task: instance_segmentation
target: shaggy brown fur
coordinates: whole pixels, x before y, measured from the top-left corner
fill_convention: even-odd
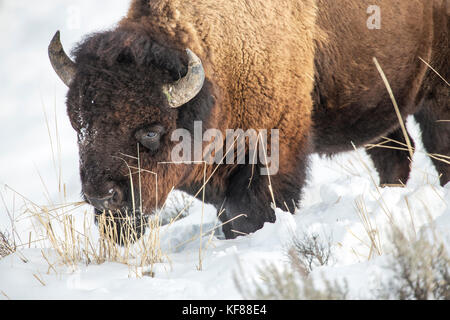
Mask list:
[[[397,119],[385,87],[372,61],[372,57],[377,57],[390,81],[404,117],[414,113],[424,132],[424,143],[428,151],[450,155],[450,131],[448,123],[435,124],[435,120],[449,115],[448,88],[419,60],[419,56],[432,64],[449,79],[448,16],[444,10],[448,0],[381,0],[376,2],[382,9],[382,30],[369,30],[366,26],[366,9],[374,1],[362,0],[327,1],[323,0],[284,0],[268,1],[246,0],[205,0],[197,1],[171,0],[134,0],[127,15],[114,30],[92,35],[75,48],[77,74],[68,94],[68,112],[74,127],[79,133],[81,179],[84,193],[100,199],[113,187],[121,190],[116,209],[131,209],[132,204],[127,164],[136,167],[138,162],[123,154],[135,156],[137,144],[135,133],[156,123],[163,126],[166,133],[157,152],[140,147],[141,168],[158,174],[158,190],[154,174],[142,174],[142,190],[136,190],[138,176],[134,175],[135,204],[142,200],[145,215],[162,204],[173,187],[195,194],[203,184],[203,165],[162,164],[157,162],[170,161],[170,153],[174,145],[169,139],[174,128],[185,128],[192,131],[194,120],[203,120],[203,129],[280,129],[280,172],[270,178],[276,205],[293,211],[299,200],[304,181],[308,155],[312,152],[327,154],[350,150],[352,141],[358,146],[377,141],[384,134],[400,139]],[[240,214],[247,215],[224,225],[223,230],[227,238],[256,231],[265,223],[276,221],[271,205],[272,195],[268,187],[268,177],[262,176],[250,165],[220,165],[207,166],[207,177],[214,173],[206,188],[206,201],[226,210],[219,219],[226,221]],[[201,58],[206,74],[205,86],[195,98],[179,109],[170,109],[160,88],[163,84],[175,81],[187,73],[185,48],[191,49]],[[403,153],[370,151],[382,183],[406,181],[409,174],[409,164]],[[450,177],[448,164],[435,163],[445,184]]]
[[[428,152],[448,156],[450,152],[450,127],[447,123],[435,121],[448,119],[450,115],[449,88],[436,74],[420,61],[419,57],[429,62],[448,80],[450,76],[449,60],[449,21],[446,7],[450,9],[450,1],[378,1],[377,5],[381,6],[382,24],[381,30],[369,30],[364,23],[367,16],[356,14],[371,5],[372,1],[345,1],[333,2],[319,0],[318,25],[327,32],[327,42],[320,42],[316,54],[315,105],[314,120],[316,152],[329,154],[349,150],[351,141],[359,147],[369,142],[377,142],[377,137],[386,136],[394,140],[404,143],[404,138],[398,126],[398,121],[393,109],[392,103],[372,61],[372,57],[377,57],[387,75],[404,119],[407,115],[414,114],[422,129],[424,143]],[[380,175],[380,184],[391,184],[406,183],[409,175],[410,162],[407,154],[395,150],[379,149],[371,149],[369,153]],[[450,166],[444,162],[433,160],[444,184],[450,180]]]

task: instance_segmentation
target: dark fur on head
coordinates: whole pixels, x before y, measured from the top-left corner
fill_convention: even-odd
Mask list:
[[[120,28],[113,30],[99,33],[95,33],[87,37],[74,48],[72,52],[78,65],[89,65],[94,63],[96,67],[102,66],[109,71],[114,71],[114,67],[122,67],[123,64],[133,64],[136,68],[159,67],[160,71],[169,73],[171,77],[170,81],[175,81],[186,74],[187,68],[186,56],[178,50],[174,50],[162,46],[156,42],[147,34],[143,31],[135,29],[131,30],[128,28]]]
[[[130,178],[127,166],[137,167],[137,161],[127,156],[137,157],[137,143],[134,137],[136,131],[156,123],[163,124],[168,132],[177,127],[178,111],[168,108],[166,99],[160,89],[162,84],[173,82],[184,76],[187,70],[185,54],[163,47],[141,32],[117,29],[117,30],[93,34],[80,43],[73,51],[77,68],[77,73],[67,97],[68,112],[72,125],[79,135],[80,153],[80,170],[83,192],[97,198],[107,193],[108,182],[112,181],[124,192],[123,196],[126,200],[120,210],[131,214],[133,206],[130,189]],[[155,189],[148,186],[154,186],[155,182],[154,177],[148,174],[142,174],[143,187],[139,191],[137,187],[137,175],[133,176],[135,190],[134,207],[139,211],[139,204],[142,200],[151,213],[155,205]],[[165,161],[170,150],[168,135],[161,137],[167,147],[155,153],[140,146],[140,165],[147,170],[156,170],[155,161]],[[161,178],[175,183],[174,179],[164,178],[166,172],[159,172]],[[163,195],[165,190],[160,190]]]

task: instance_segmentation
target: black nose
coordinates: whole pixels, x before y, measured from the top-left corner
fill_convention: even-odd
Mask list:
[[[102,196],[93,196],[85,193],[86,200],[93,206],[97,209],[102,211],[103,210],[112,210],[121,209],[123,201],[123,193],[118,187],[112,187],[108,189],[107,194]]]

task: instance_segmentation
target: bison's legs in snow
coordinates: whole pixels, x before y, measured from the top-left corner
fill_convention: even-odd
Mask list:
[[[449,103],[450,99],[448,91],[448,88],[443,85],[442,90],[435,90],[435,91],[431,98],[425,99],[421,107],[420,111],[415,114],[415,120],[419,123],[422,133],[422,140],[427,153],[446,156],[442,161],[432,158],[433,163],[440,176],[440,182],[443,187],[446,184],[450,181],[450,166],[448,163],[450,155],[450,121],[450,107]]]
[[[305,178],[306,165],[305,164],[306,160],[296,162],[297,166],[295,172],[285,173],[280,166],[280,172],[276,175],[270,176],[270,181],[273,192],[269,189],[269,180],[268,176],[260,175],[258,167],[255,167],[252,174],[252,165],[247,165],[243,166],[231,177],[224,204],[225,212],[220,216],[221,222],[226,222],[240,215],[243,215],[227,223],[223,227],[223,231],[227,239],[234,238],[240,235],[252,233],[263,227],[265,222],[276,222],[275,214],[271,204],[275,198],[276,206],[284,210],[293,213],[300,199],[301,191]]]
[[[393,185],[406,184],[408,180],[410,172],[410,156],[408,150],[399,150],[395,148],[406,149],[408,148],[403,145],[407,143],[406,142],[401,128],[398,128],[386,137],[397,142],[389,142],[367,150],[367,152],[371,158],[377,171],[378,171],[380,179],[380,186]],[[408,135],[412,145],[414,147],[413,139]],[[373,144],[375,144],[385,141],[383,139]]]

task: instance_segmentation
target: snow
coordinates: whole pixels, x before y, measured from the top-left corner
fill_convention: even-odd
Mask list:
[[[64,111],[65,87],[53,72],[47,57],[46,48],[55,31],[60,28],[64,47],[70,48],[87,33],[109,28],[126,13],[128,1],[72,1],[70,6],[57,1],[45,0],[29,3],[6,0],[0,3],[0,27],[3,39],[0,63],[0,77],[5,80],[0,87],[0,145],[2,152],[0,159],[0,191],[2,198],[0,205],[0,231],[11,230],[11,217],[14,221],[16,241],[26,244],[15,253],[0,259],[0,299],[242,299],[233,279],[237,275],[258,278],[257,270],[269,262],[281,267],[287,264],[287,251],[295,235],[317,234],[323,239],[329,239],[331,246],[331,261],[328,265],[315,268],[310,275],[315,279],[346,280],[349,287],[349,299],[373,298],[373,291],[390,276],[385,267],[391,248],[389,237],[392,221],[408,234],[418,233],[424,228],[433,224],[445,243],[450,244],[450,184],[440,187],[436,170],[421,146],[419,129],[412,119],[408,119],[408,129],[415,141],[418,149],[413,158],[411,178],[405,188],[377,188],[378,176],[365,152],[360,150],[339,155],[331,159],[323,159],[316,155],[311,156],[311,164],[301,208],[293,215],[276,208],[277,221],[250,235],[231,240],[223,240],[219,232],[212,236],[209,231],[201,242],[202,268],[198,271],[200,239],[188,240],[199,235],[203,220],[203,232],[213,229],[219,224],[214,207],[206,205],[202,215],[202,204],[196,199],[186,218],[161,227],[160,233],[163,261],[153,266],[154,277],[147,276],[145,268],[114,262],[69,265],[60,263],[55,251],[47,241],[28,244],[28,238],[37,239],[44,234],[37,226],[36,218],[27,218],[23,196],[36,204],[47,205],[79,201],[79,190],[77,137]],[[371,252],[367,232],[358,213],[358,205],[364,207],[377,231],[380,254]],[[82,233],[84,212],[89,209],[85,206],[69,213],[77,220],[75,224]],[[89,229],[94,242],[99,237],[96,228],[93,224]]]

